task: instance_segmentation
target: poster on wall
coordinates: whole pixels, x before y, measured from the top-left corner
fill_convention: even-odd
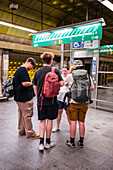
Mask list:
[[[92,70],[92,75],[95,75],[96,73],[96,57],[93,57]]]

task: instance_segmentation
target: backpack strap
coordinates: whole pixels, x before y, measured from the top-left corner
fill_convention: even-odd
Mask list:
[[[43,92],[44,85],[44,81],[43,80],[42,90],[40,95],[41,99],[41,105],[40,110],[42,110],[43,99],[44,99],[43,95],[42,91]]]
[[[51,72],[55,73],[53,72],[55,72],[55,67],[52,67]]]
[[[52,67],[51,72],[55,73],[55,67]],[[52,97],[52,104],[54,101],[54,97]]]

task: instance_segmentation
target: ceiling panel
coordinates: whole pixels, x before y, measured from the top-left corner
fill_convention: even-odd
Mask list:
[[[86,14],[87,4],[88,6],[88,19],[94,19],[98,18],[103,17],[106,23],[106,27],[103,28],[103,29],[111,27],[111,29],[106,29],[103,34],[103,41],[101,41],[101,44],[105,44],[112,43],[113,45],[113,11],[110,11],[109,9],[102,5],[96,0],[75,0],[74,2],[74,6],[73,5],[73,0],[21,0],[14,0],[15,3],[17,3],[19,7],[18,10],[13,11],[13,21],[12,18],[12,11],[9,7],[10,3],[14,2],[13,1],[13,0],[0,0],[0,19],[9,22],[13,22],[18,25],[23,25],[21,26],[27,27],[38,30],[41,30],[41,25],[43,26],[43,30],[63,25],[66,25],[74,23],[80,22],[86,20]],[[30,33],[24,31],[18,30],[14,28],[9,28],[5,26],[0,26],[0,33],[28,38],[29,38],[28,34]],[[42,15],[43,17],[41,22],[41,4],[43,4]],[[73,8],[74,7],[74,11],[73,10],[72,12]]]

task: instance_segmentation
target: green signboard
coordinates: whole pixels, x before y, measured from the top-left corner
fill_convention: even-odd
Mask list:
[[[113,49],[100,49],[99,54],[102,55],[108,55],[106,54],[111,55],[113,54]]]
[[[105,46],[101,46],[99,47],[103,49],[108,48],[113,48],[113,45],[103,45]]]
[[[96,23],[84,25],[74,27],[64,28],[66,29],[61,29],[49,32],[41,33],[33,35],[33,47],[49,46],[50,45],[62,44],[76,42],[86,41],[93,40],[97,40],[102,39],[102,23],[98,22]]]

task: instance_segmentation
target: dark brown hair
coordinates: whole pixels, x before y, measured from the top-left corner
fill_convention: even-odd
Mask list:
[[[67,65],[65,63],[62,68],[62,69],[65,68],[68,70],[69,69]]]
[[[35,68],[36,66],[36,60],[33,58],[31,57],[27,59],[26,62],[31,62],[31,63]]]

